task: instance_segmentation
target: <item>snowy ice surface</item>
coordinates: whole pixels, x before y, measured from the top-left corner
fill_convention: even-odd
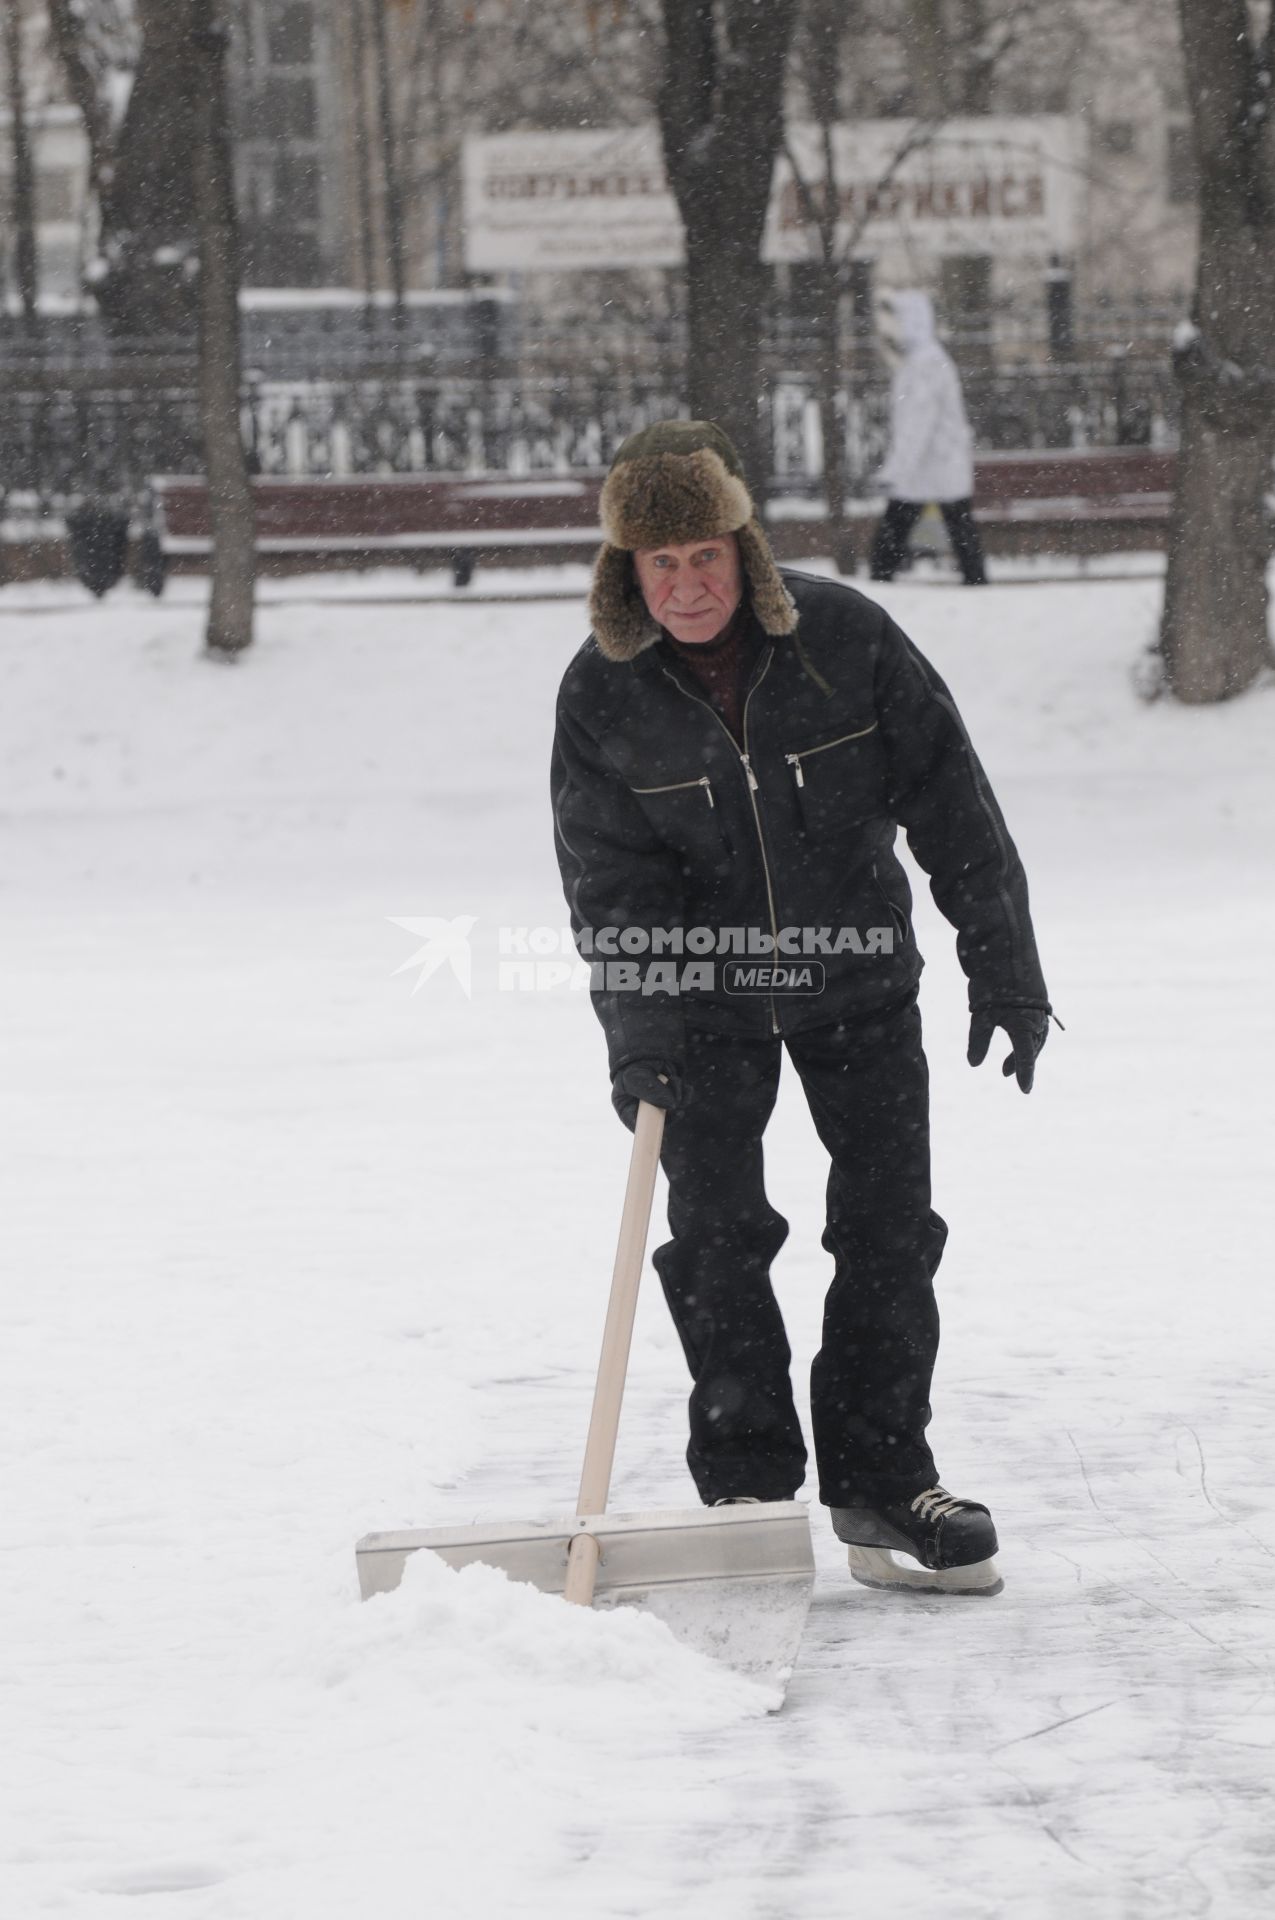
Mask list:
[[[995,1601],[917,1599],[856,1589],[816,1509],[819,1586],[785,1711],[637,1617],[583,1615],[481,1568],[461,1576],[419,1556],[397,1595],[359,1603],[352,1544],[365,1529],[559,1513],[573,1501],[628,1149],[608,1104],[600,1035],[579,992],[497,992],[497,926],[562,924],[545,789],[553,689],[585,626],[582,604],[398,606],[402,577],[378,607],[339,603],[375,581],[311,583],[330,603],[264,600],[257,652],[232,670],[200,661],[196,585],[157,605],[124,589],[92,611],[68,589],[0,593],[0,1233],[0,1439],[4,1452],[0,1913],[189,1920],[346,1920],[353,1914],[827,1920],[847,1914],[1107,1920],[1262,1915],[1273,1902],[1271,1084],[1275,1053],[1275,692],[1204,712],[1136,703],[1129,668],[1156,626],[1154,579],[969,591],[903,584],[880,592],[955,688],[1028,864],[1048,976],[1060,1015],[1029,1102],[991,1065],[972,1075],[950,930],[920,901],[938,1205],[951,1224],[934,1438],[947,1483],[989,1501],[1001,1527],[1006,1592]],[[656,1286],[642,1301],[613,1505],[693,1505],[681,1457],[685,1377]],[[776,1274],[802,1373],[814,1346],[828,1262],[819,1245],[824,1164],[790,1075],[767,1145],[772,1195],[794,1227]],[[405,918],[474,916],[472,1000],[444,966],[415,993]]]

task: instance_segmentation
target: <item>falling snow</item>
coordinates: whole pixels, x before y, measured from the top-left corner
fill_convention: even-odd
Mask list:
[[[1273,1898],[1270,1190],[1275,791],[1269,688],[1225,710],[1139,705],[1128,666],[1155,629],[1157,581],[883,592],[956,689],[1024,854],[1052,990],[1061,1015],[1030,1099],[964,1064],[963,992],[946,927],[920,903],[938,1203],[951,1224],[934,1438],[946,1478],[996,1511],[1007,1590],[997,1601],[919,1602],[854,1588],[816,1509],[818,1588],[803,1653],[783,1713],[643,1620],[579,1615],[495,1575],[417,1562],[397,1595],[359,1604],[352,1544],[367,1528],[558,1513],[573,1496],[628,1143],[610,1112],[599,1034],[581,996],[494,991],[497,926],[561,923],[545,795],[553,689],[585,626],[579,599],[499,605],[394,604],[416,581],[268,588],[256,656],[232,669],[201,663],[196,585],[91,611],[71,587],[9,589],[0,603],[4,1241],[0,1406],[6,1510],[3,1911],[89,1918],[134,1895],[163,1920],[400,1914],[837,1920],[847,1912],[1110,1919],[1259,1914]],[[685,1504],[682,1358],[653,1286],[641,1305],[614,1504]],[[819,1246],[824,1161],[790,1084],[768,1139],[771,1196],[794,1225],[776,1279],[800,1362],[813,1351],[828,1263]],[[411,920],[474,916],[472,998],[449,966],[413,993]]]

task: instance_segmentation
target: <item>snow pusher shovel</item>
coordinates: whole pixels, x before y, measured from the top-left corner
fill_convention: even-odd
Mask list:
[[[424,1548],[458,1569],[479,1561],[577,1604],[605,1608],[636,1605],[662,1619],[677,1637],[758,1681],[783,1689],[794,1663],[811,1601],[814,1565],[807,1509],[795,1500],[611,1516],[605,1513],[664,1123],[664,1112],[643,1101],[639,1109],[576,1514],[558,1521],[370,1533],[357,1542],[356,1557],[363,1599],[398,1587],[408,1555]]]

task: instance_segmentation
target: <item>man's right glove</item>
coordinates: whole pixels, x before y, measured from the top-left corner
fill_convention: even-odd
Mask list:
[[[613,1106],[626,1128],[631,1132],[635,1129],[639,1101],[645,1101],[654,1106],[669,1110],[681,1105],[683,1094],[681,1078],[674,1068],[662,1063],[637,1062],[623,1067],[614,1076],[611,1095]]]
[[[967,1056],[970,1066],[979,1066],[986,1057],[994,1033],[999,1027],[1008,1037],[1013,1051],[1004,1061],[1002,1070],[1005,1076],[1015,1075],[1022,1093],[1030,1093],[1033,1084],[1035,1063],[1048,1035],[1050,1012],[1048,1008],[993,1003],[972,1012]]]

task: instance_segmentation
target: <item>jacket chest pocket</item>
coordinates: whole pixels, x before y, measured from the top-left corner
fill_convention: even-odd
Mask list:
[[[689,794],[700,792],[710,808],[715,810],[716,804],[710,777],[706,774],[690,780],[651,786],[635,786],[630,789],[635,795],[650,800],[656,797]]]
[[[803,825],[810,839],[824,839],[841,834],[864,820],[880,815],[884,809],[882,759],[878,724],[850,730],[783,755],[792,777]]]
[[[683,856],[717,860],[725,850],[718,798],[712,780],[707,773],[682,781],[630,787],[655,831],[666,844]]]

